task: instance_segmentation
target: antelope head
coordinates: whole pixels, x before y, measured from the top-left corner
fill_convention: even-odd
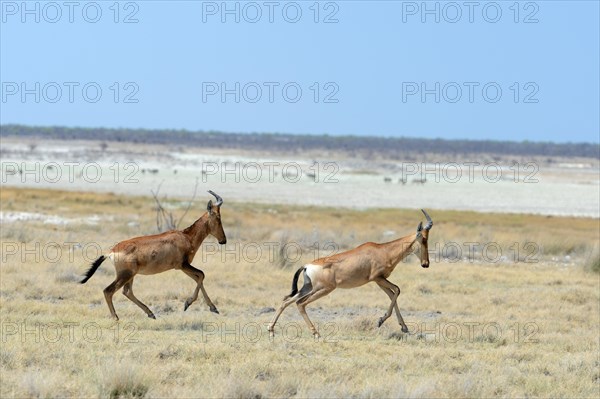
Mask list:
[[[226,236],[223,229],[220,212],[220,208],[223,203],[223,199],[219,195],[212,191],[208,190],[209,193],[214,196],[217,202],[214,205],[210,199],[207,205],[209,234],[213,236],[218,240],[219,244],[224,245],[227,241]]]
[[[433,221],[425,210],[421,209],[427,220],[427,224],[423,227],[422,222],[420,222],[417,228],[416,241],[420,243],[420,252],[419,256],[421,260],[421,264],[423,268],[429,268],[428,238],[429,231],[433,225]]]

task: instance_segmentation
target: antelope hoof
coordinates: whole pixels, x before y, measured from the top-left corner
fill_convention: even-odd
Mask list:
[[[215,308],[214,306],[210,308],[210,311],[214,313],[219,314],[219,312],[216,307]]]
[[[148,315],[148,317],[152,319],[156,319],[155,315],[151,313],[151,314]]]
[[[321,338],[319,333],[318,332],[314,332],[314,334],[313,335],[315,340],[319,340]]]
[[[381,317],[378,322],[378,328],[381,327],[385,320],[383,317]]]
[[[269,330],[269,336],[272,340],[273,339],[275,335],[273,330]]]
[[[184,311],[186,311],[190,305],[190,304],[187,300],[184,304]]]
[[[403,327],[402,325],[401,331],[404,333],[408,333],[409,331],[408,327],[405,324]]]

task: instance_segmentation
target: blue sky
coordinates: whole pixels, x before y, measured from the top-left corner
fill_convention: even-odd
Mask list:
[[[42,125],[130,127],[257,132],[370,135],[511,140],[599,142],[599,70],[599,1],[482,2],[395,2],[391,1],[283,2],[226,2],[229,13],[223,11],[224,2],[166,1],[108,2],[76,2],[72,9],[62,3],[28,1],[25,12],[21,1],[1,1],[1,122]]]

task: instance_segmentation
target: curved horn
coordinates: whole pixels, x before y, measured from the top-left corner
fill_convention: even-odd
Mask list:
[[[423,229],[427,231],[431,229],[433,225],[433,221],[432,220],[428,214],[424,209],[421,209],[426,218],[428,223],[427,224]]]
[[[209,193],[215,197],[217,201],[215,205],[216,206],[218,207],[222,205],[223,203],[223,199],[217,194],[211,190],[208,190]]]

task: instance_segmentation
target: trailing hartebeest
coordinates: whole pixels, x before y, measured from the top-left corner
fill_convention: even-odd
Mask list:
[[[217,199],[216,203],[208,202],[206,213],[190,226],[183,230],[171,230],[161,234],[138,237],[123,241],[114,246],[109,254],[100,256],[92,265],[81,282],[83,284],[87,282],[106,258],[110,258],[114,264],[117,276],[114,282],[104,289],[105,298],[112,316],[118,320],[112,301],[113,294],[122,287],[124,295],[147,313],[148,317],[156,319],[151,310],[134,296],[132,288],[133,280],[136,274],[149,275],[160,273],[172,269],[179,269],[196,281],[197,285],[193,295],[185,301],[184,312],[197,299],[200,289],[205,301],[212,312],[219,313],[217,309],[208,296],[203,285],[204,273],[200,270],[193,267],[191,263],[203,240],[209,235],[214,236],[220,244],[226,244],[226,238],[221,221],[220,208],[223,203],[223,199],[211,190],[207,191]]]
[[[314,336],[319,337],[317,330],[308,317],[305,309],[308,304],[328,294],[337,288],[353,288],[361,286],[369,282],[375,282],[387,294],[391,301],[390,305],[384,316],[379,319],[378,326],[382,325],[391,315],[393,309],[404,332],[409,331],[400,313],[397,303],[397,299],[400,293],[399,287],[387,280],[399,262],[412,253],[420,249],[419,255],[423,269],[429,267],[428,246],[428,235],[433,223],[426,211],[422,210],[428,222],[424,228],[420,222],[415,233],[387,243],[380,244],[369,242],[349,251],[316,260],[298,269],[294,274],[291,293],[285,297],[268,328],[270,335],[274,337],[274,327],[283,310],[292,303],[296,302],[298,309]],[[302,272],[304,277],[304,284],[299,292],[297,287],[298,279]]]

